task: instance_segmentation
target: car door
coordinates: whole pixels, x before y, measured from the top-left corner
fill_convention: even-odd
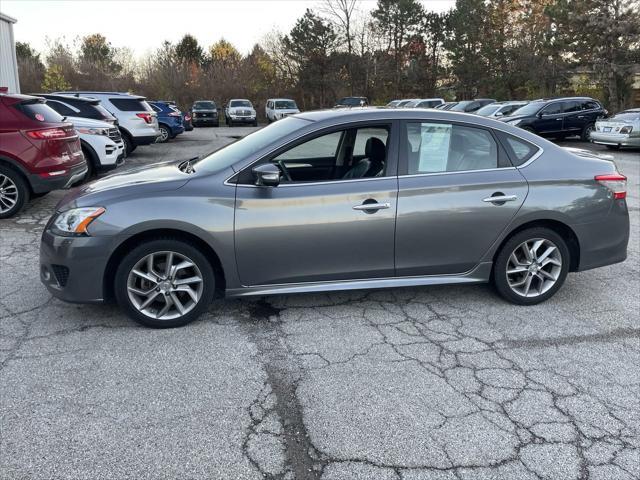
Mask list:
[[[580,134],[583,128],[588,122],[587,116],[583,112],[583,101],[577,100],[569,100],[564,102],[564,106],[563,110],[565,114],[564,116],[563,129],[567,134]]]
[[[239,174],[236,190],[235,237],[236,259],[240,280],[246,286],[390,277],[394,272],[394,247],[395,213],[397,198],[397,122],[384,122],[364,125],[360,124],[322,132],[295,142],[253,165]],[[357,135],[352,130],[384,128],[388,131],[384,171],[378,176],[343,180],[344,163],[354,157]],[[304,180],[287,180],[285,171],[283,181],[276,187],[257,186],[251,170],[256,164],[270,162],[279,165],[285,164],[284,171],[306,167],[293,165],[299,163],[315,166],[317,159],[320,165],[326,163],[327,151],[333,151],[333,177],[323,174],[314,179],[307,175]]]
[[[563,125],[564,119],[563,106],[562,102],[553,102],[543,108],[539,114],[538,118],[535,122],[534,127],[537,133],[542,134],[550,134],[563,131]]]
[[[491,130],[461,123],[417,120],[404,123],[401,130],[398,205],[396,231],[396,275],[403,276],[457,274],[467,272],[476,266],[522,206],[528,191],[528,184],[519,171],[510,164],[508,157]]]

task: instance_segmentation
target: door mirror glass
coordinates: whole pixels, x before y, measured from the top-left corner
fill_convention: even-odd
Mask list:
[[[504,113],[500,111],[499,111],[497,112],[496,112],[495,116],[498,117],[504,116]]]
[[[253,172],[255,176],[257,185],[260,186],[274,187],[279,185],[280,181],[281,173],[279,167],[272,163],[266,163],[261,165],[260,165],[253,168]]]

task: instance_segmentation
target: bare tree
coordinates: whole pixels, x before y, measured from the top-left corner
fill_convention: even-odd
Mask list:
[[[325,0],[322,12],[328,15],[331,20],[346,40],[348,57],[347,64],[350,92],[352,96],[354,92],[353,89],[354,84],[353,79],[353,45],[354,37],[352,24],[357,0]]]

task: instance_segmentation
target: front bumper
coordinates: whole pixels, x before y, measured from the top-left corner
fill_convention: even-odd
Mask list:
[[[230,116],[230,121],[234,123],[250,123],[252,124],[256,122],[256,118],[255,116],[251,117]]]
[[[591,131],[590,137],[590,141],[597,144],[619,146],[640,147],[640,136],[630,136],[629,134],[609,133]]]
[[[64,237],[56,235],[45,229],[41,238],[40,253],[40,277],[41,281],[52,295],[62,300],[77,303],[95,303],[102,302],[104,297],[103,283],[105,270],[112,244],[113,237]]]

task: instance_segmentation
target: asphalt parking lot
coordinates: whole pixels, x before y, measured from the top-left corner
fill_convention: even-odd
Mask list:
[[[0,478],[13,479],[325,479],[640,479],[640,269],[639,204],[640,152],[613,152],[620,170],[629,177],[628,198],[633,231],[626,263],[570,275],[564,288],[546,304],[518,308],[499,299],[488,286],[450,286],[275,297],[249,300],[216,301],[200,321],[179,329],[159,331],[141,328],[124,317],[115,306],[70,305],[52,298],[38,280],[38,251],[41,229],[64,192],[55,192],[35,201],[18,217],[0,222]],[[220,127],[189,131],[169,144],[140,148],[127,162],[127,167],[175,158],[189,158],[211,150],[252,129]],[[609,152],[602,148],[576,142],[564,143]]]

